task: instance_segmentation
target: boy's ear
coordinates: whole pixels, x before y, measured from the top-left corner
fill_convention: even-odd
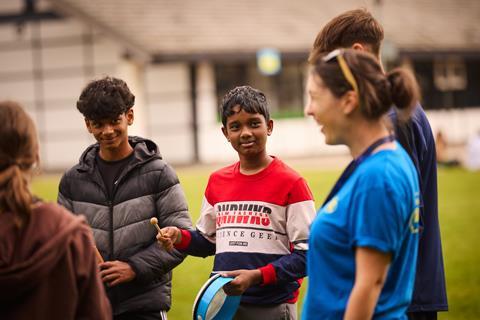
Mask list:
[[[361,43],[357,42],[355,42],[351,47],[352,49],[361,51],[366,52],[370,52],[369,48],[365,45]]]
[[[90,121],[86,118],[84,118],[85,124],[87,129],[89,133],[92,133]]]
[[[269,137],[272,133],[274,125],[274,123],[272,119],[270,119],[267,123],[267,134]]]
[[[125,115],[127,119],[127,123],[128,125],[132,125],[134,120],[134,115],[133,108],[131,108],[126,111]]]
[[[228,137],[228,133],[226,128],[222,126],[222,127],[221,129],[223,134],[227,140],[228,141],[230,142],[230,139]]]

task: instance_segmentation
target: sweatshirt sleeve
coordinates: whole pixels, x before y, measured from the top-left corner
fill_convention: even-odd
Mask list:
[[[200,218],[197,222],[197,230],[182,230],[182,242],[174,247],[190,255],[201,257],[206,257],[215,254],[216,248],[216,220],[213,206],[209,203],[206,197],[204,197],[202,203]]]
[[[291,249],[291,253],[282,257],[263,267],[258,269],[262,272],[263,280],[263,285],[278,283],[283,283],[297,280],[306,276],[306,253],[308,249],[308,239],[310,230],[310,226],[316,214],[315,207],[312,194],[304,179],[300,177],[293,186],[290,192],[286,211],[287,213],[287,233],[289,238]]]

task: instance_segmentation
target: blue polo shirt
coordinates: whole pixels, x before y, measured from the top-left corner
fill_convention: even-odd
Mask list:
[[[354,284],[355,274],[355,247],[368,247],[393,255],[385,284],[382,290],[374,312],[374,318],[391,319],[406,319],[406,311],[412,297],[418,244],[419,218],[418,206],[419,200],[419,189],[416,171],[408,155],[397,142],[395,150],[383,150],[373,154],[363,161],[334,197],[321,208],[311,227],[307,260],[307,271],[309,282],[302,315],[302,319],[342,319]]]
[[[393,123],[397,139],[410,156],[416,168],[420,184],[420,207],[421,225],[416,274],[413,297],[408,311],[412,312],[431,311],[448,311],[445,277],[438,212],[437,173],[435,143],[431,128],[425,113],[420,104],[417,104],[409,120],[405,123],[399,123],[394,107],[388,114]]]

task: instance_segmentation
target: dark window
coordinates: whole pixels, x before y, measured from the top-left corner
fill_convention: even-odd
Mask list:
[[[263,75],[258,71],[255,60],[251,62],[235,63],[216,63],[215,68],[217,100],[219,106],[224,95],[230,90],[236,86],[243,85],[249,85],[260,90],[265,93],[272,117],[275,119],[289,117],[294,117],[303,116],[304,96],[304,83],[306,66],[303,62],[295,61],[282,61],[282,69],[280,73],[274,76],[269,76]]]
[[[274,77],[275,89],[277,96],[277,108],[272,112],[277,114],[277,117],[303,116],[304,96],[304,91],[303,93],[305,74],[304,76],[305,65],[302,63],[294,63],[286,63],[283,67],[282,72]]]
[[[413,61],[414,70],[422,92],[422,103],[425,109],[440,109],[461,108],[480,107],[480,95],[477,93],[480,92],[480,59],[465,59],[452,63],[446,62],[449,60],[441,61],[432,59]]]
[[[480,107],[480,59],[472,59],[470,60],[466,60],[467,82],[467,88],[463,94],[465,101],[465,107]]]
[[[216,90],[218,103],[219,106],[223,97],[228,91],[237,86],[249,84],[247,82],[247,71],[246,64],[216,64],[215,67]]]

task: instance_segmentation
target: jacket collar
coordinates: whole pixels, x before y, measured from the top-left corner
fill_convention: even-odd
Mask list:
[[[134,154],[135,154],[133,162],[128,166],[131,167],[135,166],[139,164],[148,162],[154,159],[162,159],[162,158],[157,145],[153,141],[143,138],[136,136],[129,136],[128,140],[133,149]],[[96,154],[99,152],[99,145],[100,144],[96,143],[89,146],[82,154],[79,160],[79,164],[78,171],[87,172],[92,173],[96,166],[95,161]]]

